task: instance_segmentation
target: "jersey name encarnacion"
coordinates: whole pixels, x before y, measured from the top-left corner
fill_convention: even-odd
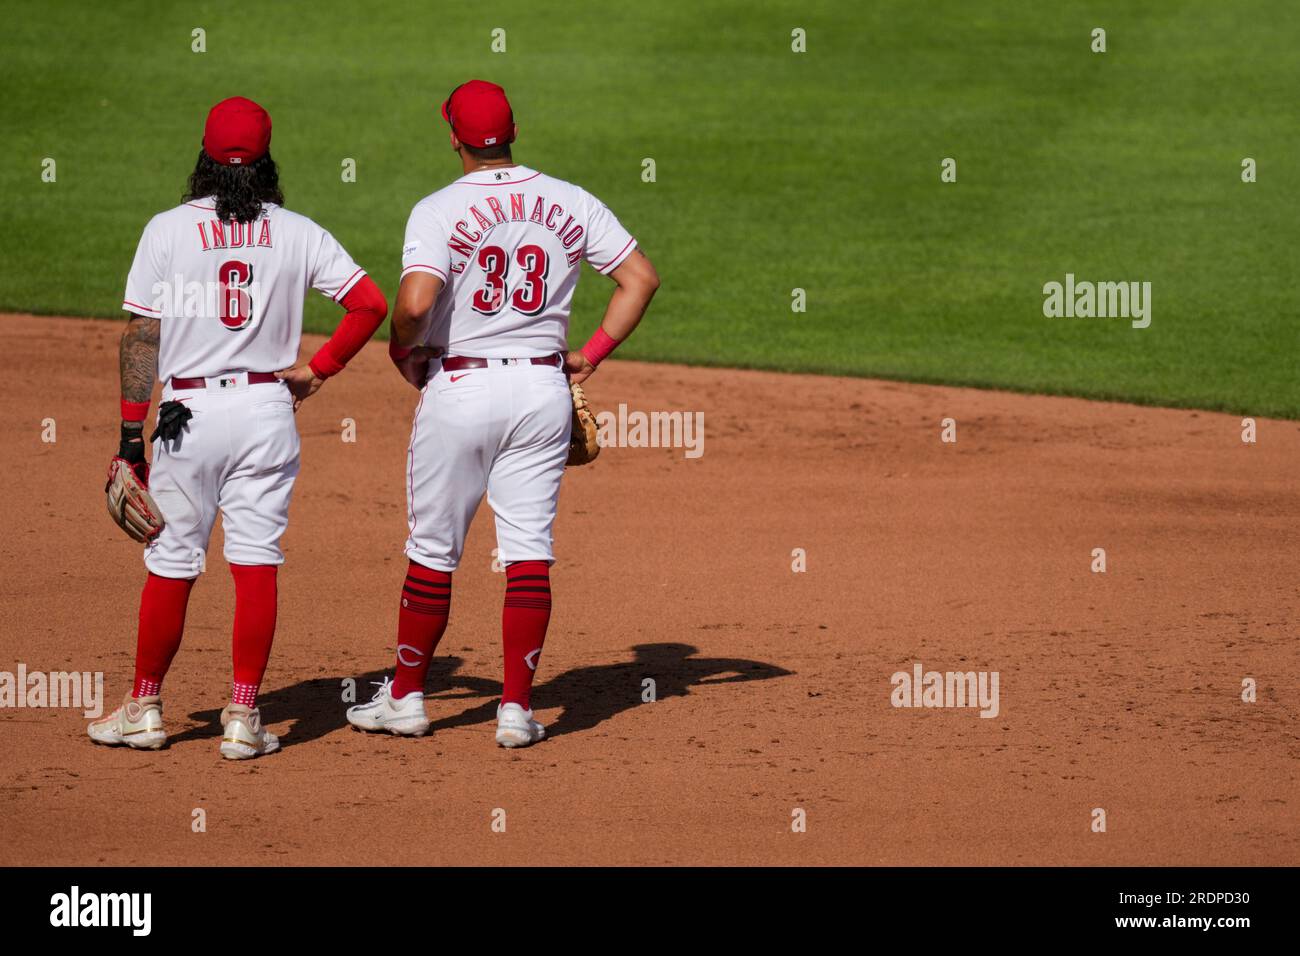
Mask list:
[[[538,225],[555,234],[566,251],[566,264],[572,267],[582,259],[584,248],[579,244],[585,232],[585,225],[576,221],[572,213],[566,214],[563,205],[540,195],[534,197],[522,192],[509,194],[508,208],[495,195],[484,198],[486,213],[471,203],[469,213],[478,229],[471,231],[468,220],[457,220],[447,246],[453,258],[450,272],[458,274],[464,271],[483,237],[501,224],[526,222]]]

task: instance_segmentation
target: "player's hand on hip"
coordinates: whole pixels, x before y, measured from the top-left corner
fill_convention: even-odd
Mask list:
[[[410,350],[409,354],[400,359],[394,358],[394,363],[404,379],[418,390],[423,388],[428,378],[430,363],[433,359],[440,356],[441,350],[431,347],[419,346]]]
[[[572,384],[582,384],[596,369],[582,352],[577,349],[566,353],[564,364],[564,368]]]
[[[316,392],[325,381],[314,373],[309,365],[302,365],[281,370],[276,373],[277,377],[288,386],[294,399],[293,406],[295,413],[305,400]]]

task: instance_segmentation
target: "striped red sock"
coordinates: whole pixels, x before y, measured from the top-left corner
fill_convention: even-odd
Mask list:
[[[256,566],[231,564],[230,568],[235,584],[235,608],[232,649],[233,665],[232,699],[251,708],[255,706],[256,695],[265,673],[275,633],[277,613],[277,565]]]
[[[166,578],[150,573],[143,588],[140,606],[133,697],[158,696],[163,681],[181,641],[183,633],[188,601],[194,580]]]
[[[504,684],[502,702],[516,702],[526,710],[531,709],[531,691],[534,675],[545,638],[552,606],[548,561],[522,561],[508,564],[506,569],[507,583],[503,613]]]
[[[411,561],[403,587],[398,626],[398,643],[395,674],[391,691],[393,697],[399,699],[414,691],[424,692],[426,677],[432,656],[447,626],[451,595],[452,573],[424,567]]]

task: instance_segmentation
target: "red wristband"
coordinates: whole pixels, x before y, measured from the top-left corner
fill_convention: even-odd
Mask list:
[[[598,326],[587,344],[582,347],[580,351],[593,367],[597,366],[612,353],[619,343],[605,332],[602,326]]]
[[[395,362],[400,362],[408,357],[414,349],[400,347],[393,338],[389,338],[389,354],[391,359]]]
[[[120,401],[121,417],[123,421],[140,422],[144,422],[147,417],[150,404],[148,401],[144,402],[131,402],[123,398]]]

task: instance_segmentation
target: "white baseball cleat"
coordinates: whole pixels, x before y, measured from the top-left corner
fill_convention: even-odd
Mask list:
[[[391,679],[385,678],[370,702],[353,706],[347,709],[347,719],[352,726],[365,731],[384,731],[395,735],[422,736],[428,731],[430,724],[424,709],[424,694],[419,691],[412,691],[400,699],[393,698]]]
[[[503,747],[511,748],[528,746],[545,738],[545,730],[544,725],[533,719],[533,710],[525,710],[518,703],[506,703],[498,706],[497,713],[498,725],[496,733],[496,742]]]
[[[162,723],[160,696],[148,696],[136,699],[129,692],[120,706],[105,717],[90,724],[86,730],[93,741],[107,745],[124,745],[136,749],[161,749],[167,739]]]
[[[234,760],[248,759],[272,753],[278,750],[280,746],[278,738],[263,726],[259,709],[232,703],[222,711],[223,737],[220,750],[223,757]]]

